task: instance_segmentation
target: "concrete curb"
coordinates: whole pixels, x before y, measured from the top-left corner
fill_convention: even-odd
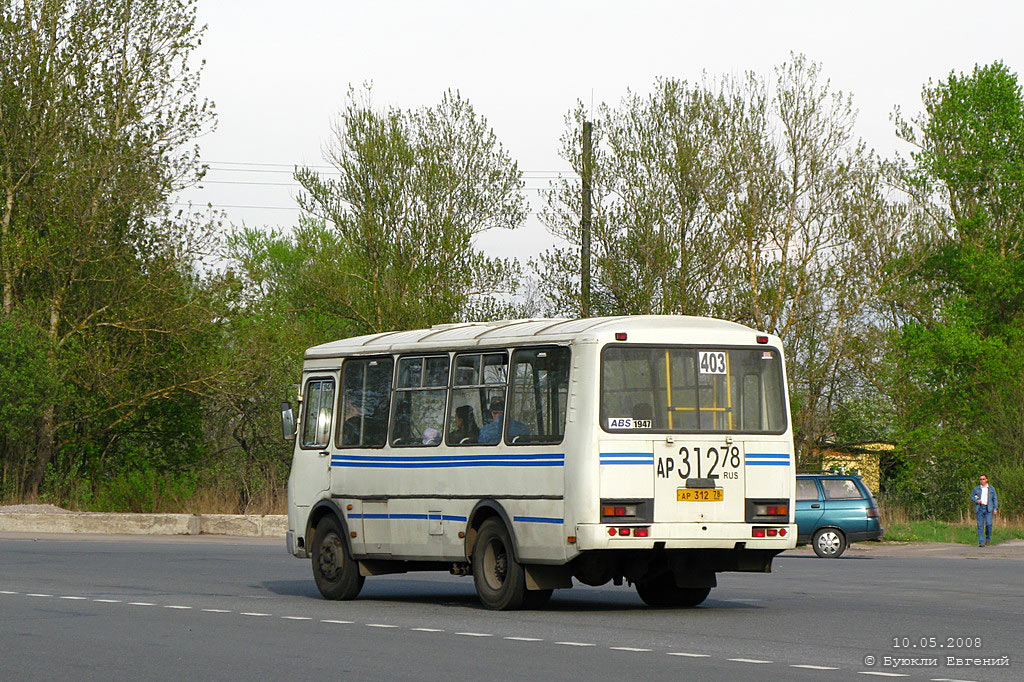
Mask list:
[[[0,513],[0,532],[125,534],[138,535],[197,535],[202,534],[253,537],[284,537],[287,529],[287,515],[258,515],[129,514],[113,513],[70,512],[59,514],[33,513]]]

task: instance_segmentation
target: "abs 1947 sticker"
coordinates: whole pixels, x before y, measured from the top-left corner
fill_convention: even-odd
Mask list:
[[[625,417],[619,418],[608,418],[608,428],[613,429],[648,429],[652,428],[652,420],[648,419],[637,419]]]

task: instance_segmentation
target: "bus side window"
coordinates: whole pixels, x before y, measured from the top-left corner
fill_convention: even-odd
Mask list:
[[[513,356],[508,415],[505,435],[507,443],[520,445],[544,443],[549,444],[560,443],[564,435],[570,356],[568,348],[541,348],[516,350]]]
[[[508,356],[505,352],[493,353],[464,353],[455,356],[450,405],[446,423],[447,427],[445,437],[446,443],[451,446],[468,445],[492,445],[500,442],[500,423],[492,423],[494,413],[490,408],[504,402],[508,372]]]
[[[337,429],[336,444],[340,447],[382,447],[386,441],[391,399],[393,360],[389,358],[358,358],[344,360],[340,409],[342,413]]]
[[[447,398],[449,375],[449,357],[445,355],[431,356],[407,356],[399,359],[397,384],[395,390],[395,415],[392,423],[391,444],[395,446],[435,446],[440,444],[444,425],[444,415]]]
[[[334,401],[335,386],[333,378],[311,379],[307,384],[304,405],[302,447],[308,448],[326,447],[329,441]]]

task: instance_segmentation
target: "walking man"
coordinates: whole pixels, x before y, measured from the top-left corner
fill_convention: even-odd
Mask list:
[[[988,483],[987,475],[980,475],[980,483],[972,492],[971,499],[975,504],[977,524],[977,530],[979,547],[990,545],[993,521],[993,516],[998,513],[998,506],[996,489]]]

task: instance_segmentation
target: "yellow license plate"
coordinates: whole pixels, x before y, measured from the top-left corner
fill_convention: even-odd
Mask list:
[[[724,489],[690,488],[679,488],[677,491],[677,501],[724,501]]]

